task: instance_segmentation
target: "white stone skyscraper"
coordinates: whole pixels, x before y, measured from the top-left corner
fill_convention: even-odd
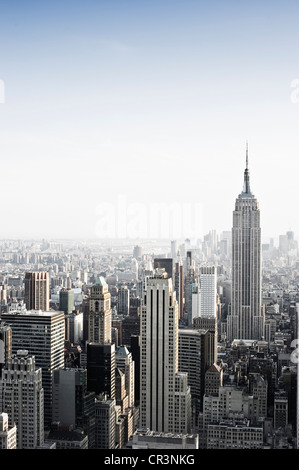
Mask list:
[[[215,266],[202,266],[200,272],[200,291],[201,295],[200,316],[203,317],[211,317],[216,318],[217,314],[217,272]]]
[[[164,273],[159,274],[158,270],[154,277],[149,279],[144,293],[141,317],[141,362],[140,385],[140,424],[142,428],[148,428],[153,431],[163,432],[182,433],[190,432],[191,422],[191,396],[186,374],[179,373],[178,368],[178,304],[175,291],[172,285],[172,280]]]
[[[264,332],[264,315],[261,300],[261,238],[260,215],[259,205],[257,200],[251,191],[248,164],[248,146],[246,149],[246,168],[244,174],[244,185],[243,190],[236,200],[233,216],[232,239],[232,283],[231,304],[229,314],[227,320],[227,332],[229,340],[238,339],[260,339]]]

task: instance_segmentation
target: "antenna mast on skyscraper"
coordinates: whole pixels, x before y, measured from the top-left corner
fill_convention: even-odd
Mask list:
[[[246,169],[248,169],[248,141],[246,141]]]

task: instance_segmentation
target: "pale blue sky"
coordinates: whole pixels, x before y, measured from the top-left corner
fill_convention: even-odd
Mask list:
[[[249,162],[253,192],[261,204],[263,237],[277,236],[291,229],[299,236],[298,198],[299,142],[299,103],[291,85],[299,76],[298,1],[190,1],[127,1],[0,1],[0,79],[5,83],[5,102],[0,105],[0,138],[2,209],[3,222],[0,237],[97,237],[104,203],[112,204],[118,218],[119,200],[126,200],[129,213],[135,200],[149,214],[152,204],[184,204],[192,209],[198,204],[202,209],[201,235],[214,228],[218,231],[230,230],[235,199],[241,190],[245,163],[245,144],[249,140]]]

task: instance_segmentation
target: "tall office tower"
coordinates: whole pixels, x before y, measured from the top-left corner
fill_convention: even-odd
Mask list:
[[[12,355],[12,332],[11,327],[3,322],[0,321],[0,378],[2,369],[6,363],[7,359]]]
[[[2,320],[10,326],[12,330],[12,353],[15,355],[20,348],[28,350],[29,354],[35,356],[36,368],[42,368],[42,381],[44,392],[44,398],[45,426],[50,426],[52,418],[52,376],[55,369],[64,367],[64,347],[65,327],[64,312],[48,312],[31,310],[24,313],[18,312],[2,313]]]
[[[236,200],[233,216],[232,241],[232,291],[231,306],[227,321],[228,339],[231,341],[236,338],[241,339],[260,339],[264,334],[264,314],[262,309],[261,296],[261,240],[260,213],[258,201],[252,193],[250,187],[248,163],[248,147],[246,150],[246,168],[244,174],[244,185],[243,190]]]
[[[207,361],[207,365],[210,366],[215,363],[217,363],[217,354],[218,334],[218,330],[217,319],[214,317],[210,317],[202,317],[194,318],[193,323],[193,327],[197,329],[204,329],[208,331],[208,340]]]
[[[125,387],[127,392],[128,398],[128,406],[133,408],[135,401],[134,391],[135,381],[135,365],[133,360],[132,355],[129,351],[126,346],[122,346],[117,349],[115,357],[116,359],[116,367],[120,369],[125,375]]]
[[[73,312],[74,308],[74,291],[75,290],[71,289],[62,288],[59,293],[59,309],[65,313],[65,315],[71,314]]]
[[[3,375],[0,381],[0,409],[8,415],[10,426],[17,425],[17,449],[34,449],[44,444],[44,391],[42,387],[42,368],[36,368],[34,356],[28,354],[28,350],[19,350],[16,355],[12,355],[8,360],[7,365],[3,370]]]
[[[204,266],[200,268],[200,288],[201,296],[200,317],[217,317],[217,274],[215,266]]]
[[[93,391],[96,395],[105,394],[113,400],[115,397],[115,344],[109,344],[87,343],[87,387],[88,391]]]
[[[126,285],[124,285],[119,288],[118,295],[118,314],[121,315],[125,315],[125,316],[129,315],[130,303],[130,291]]]
[[[175,265],[174,284],[175,286],[176,296],[179,306],[179,318],[183,320],[184,312],[184,276],[183,265],[181,261],[179,251],[178,254],[178,260],[176,264]]]
[[[52,422],[59,422],[63,428],[81,428],[88,437],[88,448],[94,448],[95,442],[95,393],[87,391],[87,370],[80,368],[67,368],[63,369],[56,369],[53,373],[53,405]]]
[[[154,431],[165,432],[177,432],[178,426],[181,432],[185,432],[190,429],[189,414],[182,410],[178,409],[179,405],[185,406],[178,398],[176,402],[176,386],[180,380],[181,391],[187,400],[191,390],[182,379],[175,380],[178,372],[178,305],[175,292],[172,286],[172,278],[167,278],[167,274],[163,273],[148,280],[147,288],[144,293],[141,317],[141,360],[140,383],[140,425]]]
[[[16,449],[17,447],[17,430],[16,425],[10,426],[9,425],[8,414],[1,411],[0,416],[0,450],[5,449]]]
[[[208,336],[207,330],[188,329],[183,328],[178,331],[179,348],[178,351],[178,367],[180,372],[188,373],[188,383],[190,387],[192,407],[192,419],[193,427],[197,426],[198,415],[202,408],[202,398],[204,394],[205,372],[207,368]]]
[[[93,343],[106,344],[111,342],[111,296],[108,290],[108,286],[103,277],[99,277],[95,284],[91,288],[89,311],[89,341]]]
[[[49,311],[49,276],[48,272],[25,272],[25,294],[24,298],[27,310],[38,310]]]

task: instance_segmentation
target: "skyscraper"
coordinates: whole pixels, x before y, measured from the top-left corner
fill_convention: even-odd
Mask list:
[[[126,285],[124,285],[119,288],[118,295],[118,314],[121,315],[125,315],[125,316],[129,315],[130,303],[130,291]]]
[[[232,289],[231,304],[227,322],[227,334],[230,341],[236,338],[241,339],[259,339],[263,336],[264,326],[264,316],[261,303],[261,240],[260,213],[258,201],[252,193],[250,187],[250,182],[248,164],[248,146],[246,149],[246,168],[244,174],[244,186],[242,191],[236,200],[233,216],[232,239]]]
[[[27,310],[38,310],[49,311],[49,276],[47,272],[25,272],[25,302]]]
[[[148,280],[147,288],[144,292],[141,319],[141,356],[140,395],[140,421],[141,427],[145,427],[154,431],[165,432],[190,432],[191,416],[191,394],[184,374],[178,374],[178,305],[175,292],[172,286],[172,279],[167,277],[165,272]]]
[[[200,317],[211,317],[216,318],[217,314],[217,303],[216,305],[217,297],[217,275],[215,266],[202,266],[200,274],[200,288],[201,296]]]
[[[88,437],[88,448],[94,448],[95,416],[95,393],[87,391],[87,370],[82,368],[67,368],[63,369],[58,369],[54,370],[53,375],[53,422],[59,422],[62,427],[67,428],[71,426],[75,429],[77,427],[82,429]]]
[[[50,426],[52,418],[52,378],[54,369],[64,367],[64,347],[65,327],[64,312],[50,311],[46,312],[38,310],[31,310],[24,313],[18,312],[2,313],[2,320],[10,326],[12,330],[12,353],[16,354],[19,349],[23,349],[28,350],[29,354],[35,357],[36,367],[42,368],[42,382],[45,399],[44,403],[45,419],[45,426]]]
[[[62,288],[59,293],[59,307],[62,312],[63,310],[66,315],[72,313],[74,309],[74,291],[75,290],[71,289]]]
[[[111,296],[108,290],[108,285],[103,277],[99,277],[95,284],[91,288],[89,311],[88,318],[89,316],[89,341],[95,343],[104,344],[111,343]]]

